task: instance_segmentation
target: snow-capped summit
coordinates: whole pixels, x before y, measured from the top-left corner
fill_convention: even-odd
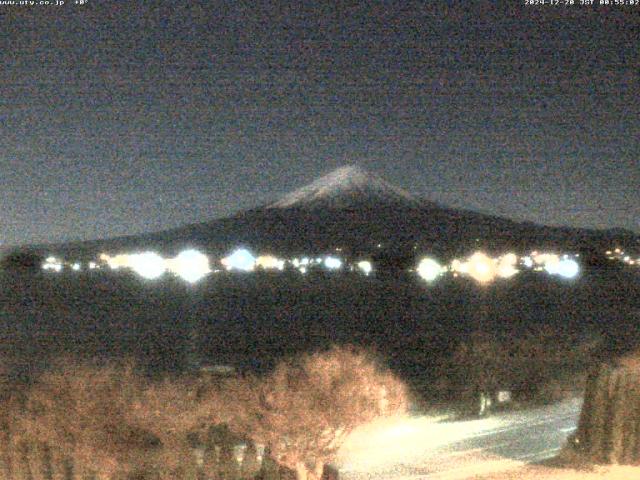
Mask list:
[[[350,208],[358,206],[367,206],[372,207],[384,205],[401,205],[411,207],[419,207],[421,203],[408,192],[391,184],[380,177],[358,166],[351,165],[342,167],[287,195],[267,208]]]

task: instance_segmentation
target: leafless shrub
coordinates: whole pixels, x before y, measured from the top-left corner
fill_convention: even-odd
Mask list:
[[[193,438],[203,438],[209,426],[218,423],[221,409],[215,402],[215,397],[209,395],[204,399],[201,387],[195,379],[166,379],[159,382],[148,384],[135,399],[126,415],[126,421],[142,431],[150,432],[162,447],[147,456],[146,470],[153,471],[161,478],[179,478],[188,475],[188,470],[194,466],[194,451]]]
[[[381,368],[373,359],[371,355],[352,347],[335,347],[328,351],[305,355],[292,360],[281,362],[270,375],[259,381],[252,379],[235,385],[233,393],[237,401],[237,414],[229,420],[232,428],[245,433],[256,441],[269,446],[271,454],[279,463],[295,471],[299,480],[320,478],[324,464],[329,463],[346,437],[355,427],[379,417],[405,412],[408,405],[407,389],[392,373]]]
[[[157,437],[130,420],[131,409],[141,397],[145,386],[143,381],[135,372],[131,364],[96,367],[85,364],[76,364],[69,362],[64,367],[44,374],[27,392],[25,400],[14,421],[17,427],[13,440],[15,444],[32,445],[44,444],[52,448],[57,457],[72,457],[75,469],[80,472],[93,472],[100,477],[109,478],[133,471],[145,456],[160,445]]]
[[[3,400],[0,416],[4,443],[13,448],[11,462],[24,470],[19,474],[29,477],[34,469],[45,471],[47,465],[57,464],[62,470],[72,464],[76,476],[116,479],[145,478],[194,478],[199,475],[216,477],[244,475],[251,476],[258,472],[257,450],[251,441],[269,447],[271,457],[281,465],[296,472],[300,480],[320,477],[324,464],[330,462],[344,439],[352,429],[377,417],[406,411],[407,389],[394,375],[380,367],[369,354],[356,349],[336,347],[327,352],[306,355],[280,363],[270,375],[260,378],[247,375],[210,381],[196,378],[167,379],[152,383],[137,373],[132,363],[96,366],[67,360],[43,375],[22,392],[17,391]],[[234,445],[242,440],[249,443],[244,453],[247,458],[241,470],[235,460]]]

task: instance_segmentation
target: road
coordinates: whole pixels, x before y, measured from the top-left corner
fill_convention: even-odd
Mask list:
[[[535,409],[493,415],[482,419],[452,422],[424,417],[391,420],[369,425],[353,433],[341,450],[337,464],[344,480],[357,480],[372,479],[379,480],[464,479],[475,475],[506,471],[555,456],[565,442],[568,435],[576,429],[582,400],[575,399]]]

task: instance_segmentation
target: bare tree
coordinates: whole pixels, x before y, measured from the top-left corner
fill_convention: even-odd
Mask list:
[[[53,466],[57,470],[64,469],[66,464],[74,471],[68,475],[102,478],[191,478],[204,467],[198,463],[193,438],[203,438],[210,427],[219,423],[224,408],[216,402],[221,397],[202,390],[212,388],[195,378],[169,379],[153,382],[136,373],[132,363],[96,366],[76,363],[68,359],[59,366],[45,373],[21,395],[16,394],[2,401],[0,412],[0,446],[18,453],[18,465],[28,469],[30,464]],[[4,460],[5,469],[11,463]]]
[[[78,474],[94,473],[102,479],[136,470],[142,459],[160,446],[158,439],[150,432],[130,421],[129,416],[132,407],[141,396],[144,384],[130,365],[95,367],[68,363],[66,367],[45,374],[28,390],[23,407],[17,411],[14,420],[17,428],[13,440],[19,444],[43,444],[51,447],[51,455],[59,458],[70,457]]]
[[[132,402],[126,414],[126,422],[141,431],[149,432],[157,439],[162,448],[155,449],[152,455],[147,454],[148,464],[143,469],[156,472],[159,478],[171,479],[194,476],[189,470],[195,468],[194,457],[194,447],[190,438],[202,438],[210,425],[219,423],[220,407],[212,408],[212,403],[205,404],[202,400],[202,393],[197,382],[188,379],[167,379],[147,385]]]
[[[30,476],[32,471],[47,469],[46,477],[93,476],[97,478],[180,478],[206,475],[225,465],[211,465],[205,451],[215,426],[228,425],[233,439],[224,442],[224,452],[232,452],[237,441],[250,440],[268,447],[269,455],[282,466],[295,472],[299,480],[318,479],[325,464],[330,462],[345,438],[354,427],[380,416],[404,412],[407,406],[407,393],[404,385],[390,372],[382,369],[369,354],[350,348],[335,348],[327,352],[307,355],[279,364],[271,374],[262,379],[248,376],[210,381],[199,379],[173,379],[154,383],[137,374],[131,364],[99,367],[67,361],[60,367],[44,374],[19,395],[14,394],[0,406],[0,440],[11,444],[9,453],[1,451],[4,469],[11,475],[12,464],[21,469],[18,475]],[[257,467],[243,462],[242,471],[252,475]],[[258,449],[246,447],[250,455],[258,456]],[[234,474],[241,468],[230,461]]]
[[[240,412],[230,420],[232,428],[244,432],[257,442],[268,446],[270,453],[277,462],[296,472],[298,480],[315,480],[321,477],[324,465],[331,462],[342,443],[353,429],[378,417],[407,412],[408,400],[407,388],[390,372],[383,369],[370,354],[351,347],[334,347],[330,351],[304,355],[294,360],[281,362],[270,375],[260,381],[253,379],[226,391],[234,396]]]

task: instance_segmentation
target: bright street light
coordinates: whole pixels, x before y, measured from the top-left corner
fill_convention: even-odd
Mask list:
[[[209,260],[207,256],[198,251],[193,249],[189,249],[181,252],[178,256],[168,262],[169,264],[169,269],[184,280],[190,283],[195,283],[211,272],[209,264]]]
[[[578,274],[580,269],[578,264],[575,260],[567,259],[563,260],[557,265],[555,273],[565,278],[575,278]]]
[[[429,258],[422,259],[417,268],[417,272],[420,277],[424,280],[428,282],[433,282],[440,276],[443,271],[443,267],[439,263],[433,259]]]
[[[133,254],[128,256],[128,265],[132,270],[143,278],[151,280],[156,279],[163,275],[166,271],[165,260],[159,255],[153,252],[145,252],[138,254]]]
[[[370,261],[368,261],[364,260],[357,263],[357,267],[366,275],[370,274],[372,270],[372,265]]]
[[[253,254],[246,249],[242,248],[236,250],[230,255],[221,260],[221,262],[227,270],[238,270],[248,272],[255,270],[256,259]]]
[[[339,258],[331,256],[327,256],[326,258],[325,256],[324,263],[325,267],[331,270],[336,270],[341,268],[342,266],[342,262]]]
[[[480,283],[488,283],[494,280],[497,274],[496,267],[496,262],[485,254],[481,252],[475,252],[468,260],[468,274],[475,280]]]

